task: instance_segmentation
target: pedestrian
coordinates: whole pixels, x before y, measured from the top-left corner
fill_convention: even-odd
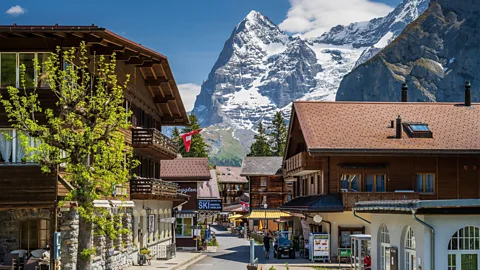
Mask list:
[[[265,254],[265,259],[269,259],[270,244],[270,240],[272,239],[270,234],[268,233],[266,234],[265,234],[264,238],[263,238]]]

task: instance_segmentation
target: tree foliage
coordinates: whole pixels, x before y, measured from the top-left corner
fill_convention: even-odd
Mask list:
[[[274,115],[274,119],[272,121],[272,130],[270,134],[269,135],[270,139],[270,143],[272,147],[272,152],[273,156],[283,156],[285,149],[286,144],[287,130],[285,121],[283,115],[280,113],[282,112],[278,112]]]
[[[66,201],[77,201],[80,223],[78,265],[79,269],[90,269],[90,258],[93,253],[92,240],[92,229],[95,228],[95,233],[104,234],[113,239],[126,231],[121,228],[120,220],[103,208],[94,208],[93,201],[111,196],[115,186],[128,184],[130,165],[136,166],[136,162],[132,161],[132,150],[126,147],[123,135],[118,128],[129,128],[126,120],[131,114],[125,110],[123,91],[129,80],[128,75],[121,84],[115,74],[116,60],[114,55],[107,57],[102,56],[88,57],[86,44],[82,42],[79,48],[62,51],[58,48],[40,67],[38,60],[34,60],[37,71],[44,70],[44,78],[50,87],[51,93],[57,100],[54,108],[42,107],[36,87],[32,90],[25,87],[25,66],[22,67],[21,78],[21,90],[14,87],[8,87],[9,97],[1,100],[13,128],[17,129],[21,143],[29,155],[29,159],[42,165],[42,169],[46,172],[56,171],[60,165],[65,171],[65,178],[74,188],[67,196]],[[33,145],[29,142],[32,137],[40,143]]]
[[[183,157],[208,157],[208,144],[204,140],[200,133],[193,135],[191,141],[190,152],[186,152],[183,140],[180,136],[178,129],[173,131],[172,136],[179,146],[180,147],[179,151]],[[182,134],[184,134],[201,128],[197,118],[194,114],[190,114],[189,117],[190,126],[184,127],[182,130]]]
[[[250,156],[272,156],[272,150],[270,145],[268,136],[266,133],[262,122],[260,122],[258,126],[257,133],[259,134],[254,135],[255,142],[251,145],[251,149],[249,154],[247,155]]]

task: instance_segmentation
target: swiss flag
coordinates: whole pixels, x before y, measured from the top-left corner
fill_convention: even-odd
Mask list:
[[[249,210],[249,203],[247,202],[241,202],[242,211],[248,212]]]
[[[182,134],[181,135],[182,138],[184,143],[185,149],[187,153],[190,151],[191,142],[192,138],[192,136],[199,133],[202,129],[197,129],[199,130],[195,130],[188,133]]]

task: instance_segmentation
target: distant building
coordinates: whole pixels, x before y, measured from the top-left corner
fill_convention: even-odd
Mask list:
[[[248,180],[245,176],[240,176],[241,171],[241,167],[221,166],[217,166],[216,170],[218,174],[218,180],[222,201],[224,207],[224,211],[229,212],[243,212],[245,209],[245,203],[249,203],[249,189]],[[244,205],[242,210],[242,201]]]

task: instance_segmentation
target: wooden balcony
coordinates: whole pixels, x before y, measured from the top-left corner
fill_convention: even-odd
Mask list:
[[[163,134],[158,130],[154,128],[146,129],[141,128],[137,128],[132,130],[132,145],[136,152],[145,154],[156,157],[160,159],[173,159],[177,157],[178,152],[178,148],[177,144],[173,142],[174,141]]]
[[[131,195],[132,199],[138,199],[142,200],[149,199],[171,200],[175,200],[177,196],[178,185],[174,183],[164,181],[157,179],[138,178],[130,180],[131,190]]]
[[[322,162],[321,158],[316,158],[311,156],[306,152],[302,152],[286,160],[285,173],[285,177],[301,176],[316,172],[321,170]]]
[[[402,200],[419,200],[419,193],[411,192],[377,192],[379,193],[371,192],[342,192],[342,198],[344,207],[346,210],[350,210],[354,207],[356,202],[367,201],[373,201]]]
[[[129,130],[121,128],[120,127],[119,132],[123,134],[125,138],[125,143],[129,145],[133,144],[132,143],[132,132],[128,129]]]

